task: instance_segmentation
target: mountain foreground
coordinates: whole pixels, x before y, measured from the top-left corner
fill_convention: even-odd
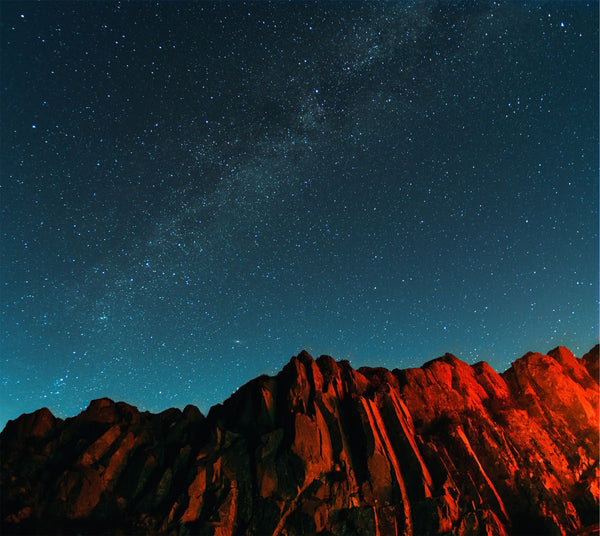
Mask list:
[[[346,362],[299,353],[275,377],[261,376],[240,388],[232,397],[203,416],[197,408],[170,409],[159,414],[144,413],[125,403],[100,398],[74,418],[56,419],[46,407],[8,422],[1,434],[1,534],[66,534],[267,535],[271,536],[322,535],[589,535],[598,533],[599,478],[598,345],[580,359],[561,346],[546,354],[528,353],[500,375],[484,362],[470,366],[449,354],[412,369],[353,368]]]

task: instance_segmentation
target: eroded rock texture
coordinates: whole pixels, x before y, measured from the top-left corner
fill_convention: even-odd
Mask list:
[[[324,355],[315,361],[303,351],[275,377],[259,377],[243,387],[222,405],[215,406],[205,418],[194,406],[153,415],[107,399],[94,400],[77,418],[58,420],[45,408],[9,422],[1,435],[2,533],[76,534],[269,535],[430,535],[592,534],[598,522],[598,347],[580,359],[561,346],[544,355],[532,352],[517,360],[504,374],[497,374],[485,362],[471,366],[448,354],[413,370],[355,369]]]

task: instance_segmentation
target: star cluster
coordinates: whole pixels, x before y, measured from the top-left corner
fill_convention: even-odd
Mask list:
[[[422,2],[409,3],[365,2],[143,2],[3,2],[1,8],[2,68],[1,213],[1,422],[45,405],[61,416],[76,414],[92,397],[109,396],[153,411],[194,403],[205,411],[255,375],[277,372],[300,349],[350,360],[353,366],[410,367],[449,351],[470,362],[485,360],[500,371],[528,350],[545,351],[561,343],[580,355],[597,341],[598,243],[598,2]]]

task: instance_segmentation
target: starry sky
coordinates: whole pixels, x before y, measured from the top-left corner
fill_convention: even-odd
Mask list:
[[[153,2],[3,2],[1,7],[1,229],[0,424],[45,405],[60,417],[76,415],[92,399],[107,396],[153,411],[195,403],[204,413],[254,376],[275,373],[303,348],[315,356],[329,354],[357,366],[411,367],[449,352],[470,363],[485,359],[499,372],[530,349],[543,352],[563,344],[580,357],[598,341],[598,2]]]

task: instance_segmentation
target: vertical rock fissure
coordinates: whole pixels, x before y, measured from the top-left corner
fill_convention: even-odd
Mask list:
[[[377,437],[384,448],[384,452],[392,467],[400,490],[405,520],[404,533],[407,536],[412,535],[412,524],[410,507],[408,494],[395,453],[393,449],[380,415],[374,401],[363,398],[362,402],[369,420],[372,430]]]
[[[495,487],[487,474],[481,464],[476,454],[473,450],[461,426],[457,427],[457,433],[459,437],[476,463],[478,467],[481,474],[485,480],[497,500],[499,506],[506,522],[509,518],[509,517],[506,511],[502,500]]]
[[[406,406],[394,391],[391,391],[391,398],[399,421],[406,437],[416,457],[420,467],[424,481],[424,491],[425,497],[431,497],[431,489],[433,485],[433,481],[428,469],[416,443],[414,435],[414,428],[409,426],[407,414],[409,415],[408,409]]]

